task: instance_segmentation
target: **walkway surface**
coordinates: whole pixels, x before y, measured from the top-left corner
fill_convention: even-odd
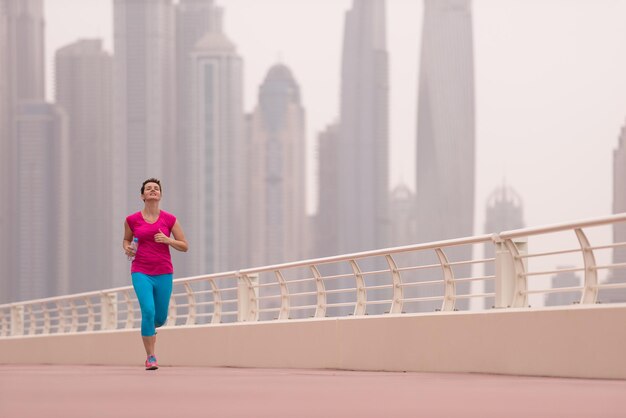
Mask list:
[[[166,367],[153,372],[144,371],[142,367],[0,365],[0,417],[96,418],[103,417],[161,418],[216,417],[278,418],[319,417],[447,417],[480,418],[499,417],[585,417],[626,417],[626,381],[565,379],[463,374],[362,372],[322,370],[254,369]]]

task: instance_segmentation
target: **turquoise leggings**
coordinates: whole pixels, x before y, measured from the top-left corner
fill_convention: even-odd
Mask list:
[[[172,286],[173,274],[166,274],[153,276],[142,273],[135,272],[131,274],[132,278],[132,282],[139,302],[142,315],[141,332],[141,336],[152,336],[156,335],[155,328],[161,326],[166,323],[167,318],[169,302],[172,291]]]

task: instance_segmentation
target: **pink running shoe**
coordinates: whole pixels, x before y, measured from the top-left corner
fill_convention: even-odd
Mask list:
[[[145,362],[145,366],[146,370],[154,370],[158,369],[158,366],[156,357],[153,355],[150,356],[149,355]]]

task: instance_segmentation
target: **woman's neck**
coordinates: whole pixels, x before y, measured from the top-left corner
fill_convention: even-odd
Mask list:
[[[154,201],[150,202],[145,202],[145,205],[143,210],[143,214],[146,216],[158,216],[160,212],[159,206],[158,202]]]

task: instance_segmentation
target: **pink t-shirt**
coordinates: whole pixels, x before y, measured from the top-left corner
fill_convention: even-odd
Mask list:
[[[138,246],[135,258],[132,263],[131,268],[131,273],[138,272],[150,275],[173,274],[173,267],[170,254],[169,245],[162,243],[158,243],[154,240],[154,236],[158,233],[160,228],[162,233],[169,237],[176,220],[175,216],[161,209],[158,219],[152,224],[146,222],[143,218],[141,212],[137,212],[127,217],[126,220],[134,236],[138,238]]]

